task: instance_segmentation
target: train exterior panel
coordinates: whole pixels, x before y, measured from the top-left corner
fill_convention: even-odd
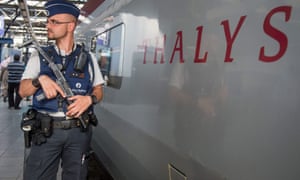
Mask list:
[[[299,166],[300,158],[300,124],[299,115],[300,99],[299,62],[300,28],[300,2],[296,0],[279,1],[245,0],[112,0],[106,0],[89,16],[90,24],[82,23],[77,32],[85,37],[86,42],[94,52],[107,82],[104,88],[104,100],[95,107],[100,123],[94,130],[92,146],[99,158],[103,161],[114,178],[121,180],[185,180],[283,180],[300,180]]]

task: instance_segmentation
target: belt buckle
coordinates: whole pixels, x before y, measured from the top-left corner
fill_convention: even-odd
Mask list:
[[[61,121],[62,129],[66,130],[71,128],[71,121],[69,120],[63,120],[65,121]]]

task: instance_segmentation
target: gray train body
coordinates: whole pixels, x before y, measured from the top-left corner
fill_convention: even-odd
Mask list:
[[[95,53],[107,82],[104,88],[104,97],[102,102],[96,106],[95,110],[100,121],[98,126],[94,128],[92,146],[98,157],[102,160],[112,176],[119,180],[184,180],[300,180],[300,121],[299,117],[300,97],[300,82],[299,77],[300,59],[300,15],[300,1],[224,0],[106,0],[93,11],[80,26],[77,31],[78,38],[85,41]]]

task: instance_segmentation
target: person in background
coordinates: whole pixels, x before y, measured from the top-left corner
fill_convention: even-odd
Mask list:
[[[86,129],[80,120],[83,114],[89,113],[93,113],[93,106],[101,100],[103,95],[102,85],[104,81],[95,57],[90,52],[86,51],[82,45],[76,44],[74,37],[74,33],[77,23],[80,10],[73,4],[67,1],[61,0],[52,0],[45,3],[45,8],[48,13],[46,26],[48,33],[48,39],[55,40],[55,44],[43,48],[54,63],[62,67],[61,71],[74,95],[75,96],[67,97],[62,88],[57,83],[57,78],[40,53],[33,52],[28,62],[20,84],[20,95],[23,97],[32,96],[32,111],[36,113],[34,121],[39,123],[34,124],[35,129],[32,133],[32,141],[29,155],[25,159],[23,180],[52,180],[56,179],[60,159],[62,162],[62,179],[67,180],[87,180],[87,175],[88,159],[90,143],[92,134],[92,128],[90,124],[94,125],[90,114],[88,119],[84,119],[87,125]],[[87,57],[81,60],[80,57]],[[49,128],[41,128],[45,126]],[[82,56],[81,53],[86,53]]]
[[[19,94],[19,87],[21,78],[24,71],[25,67],[24,63],[20,61],[20,55],[16,54],[15,54],[13,58],[13,61],[8,64],[7,66],[8,76],[7,80],[8,84],[8,108],[10,109],[14,108],[15,109],[21,109],[19,106],[22,99],[20,95]]]
[[[7,95],[8,97],[7,92],[8,84],[7,80],[8,76],[7,67],[1,67],[1,73],[0,77],[1,81],[1,95],[3,98],[3,102],[7,102]]]
[[[6,102],[7,102],[8,94],[8,81],[7,83],[8,75],[7,66],[10,61],[11,63],[11,58],[12,57],[8,56],[1,62],[0,66],[1,68],[0,81],[1,79],[1,96],[3,97],[3,101]]]

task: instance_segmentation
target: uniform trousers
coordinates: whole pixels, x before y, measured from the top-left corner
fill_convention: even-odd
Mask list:
[[[92,128],[90,125],[88,131],[84,132],[81,132],[80,128],[62,129],[54,128],[51,137],[47,138],[47,142],[40,145],[36,145],[32,144],[30,152],[24,163],[24,173],[23,180],[56,180],[60,159],[62,160],[62,180],[87,180],[87,173],[88,163],[86,157],[89,150],[92,133]]]

